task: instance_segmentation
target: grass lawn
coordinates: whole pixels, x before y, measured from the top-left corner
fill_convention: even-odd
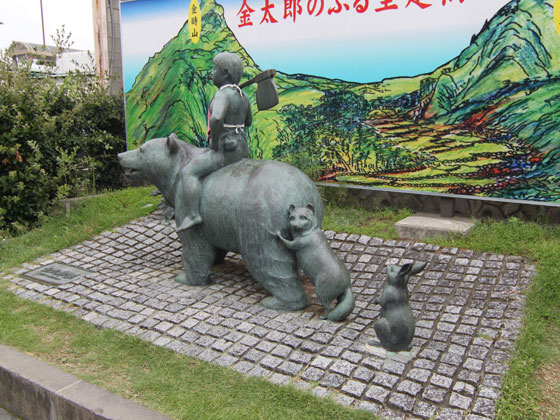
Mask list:
[[[201,419],[372,419],[371,414],[342,407],[333,401],[320,399],[294,387],[280,387],[258,378],[248,378],[234,371],[183,356],[115,331],[101,330],[73,316],[17,297],[6,290],[10,281],[0,278],[0,342],[21,350],[109,390],[125,396],[174,418]],[[504,254],[522,255],[536,262],[539,270],[528,294],[524,323],[517,348],[503,387],[503,394],[498,404],[498,419],[560,419],[560,227],[511,220],[481,223],[468,236],[429,241],[436,244]],[[67,218],[60,209],[55,209],[40,228],[19,237],[0,239],[0,271],[7,272],[23,263],[67,247],[153,211],[160,198],[148,196],[152,187],[115,192],[81,203]],[[328,205],[323,228],[342,232],[366,234],[387,239],[395,237],[393,223],[410,213],[406,211],[368,211],[340,205]]]

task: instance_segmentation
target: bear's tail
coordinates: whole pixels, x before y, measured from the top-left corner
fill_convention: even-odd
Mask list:
[[[341,299],[337,304],[335,308],[329,313],[328,318],[330,320],[336,322],[342,321],[348,317],[354,309],[355,303],[354,297],[350,285],[349,285],[344,292]]]

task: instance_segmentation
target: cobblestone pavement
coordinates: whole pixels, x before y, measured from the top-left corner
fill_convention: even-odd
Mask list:
[[[311,287],[307,289],[311,303],[305,311],[285,313],[267,309],[257,303],[268,294],[246,271],[238,255],[229,254],[225,264],[215,267],[210,287],[191,287],[176,283],[173,277],[181,271],[180,244],[172,228],[162,223],[160,216],[155,214],[41,259],[9,276],[13,291],[20,296],[71,312],[88,322],[128,333],[183,354],[231,368],[245,374],[265,377],[278,384],[290,383],[321,396],[331,396],[346,405],[366,409],[392,419],[480,419],[493,417],[503,378],[521,323],[525,290],[536,269],[521,257],[488,254],[405,241],[385,240],[365,236],[326,232],[332,246],[351,270],[357,307],[344,323],[335,323],[318,319],[320,307]],[[371,303],[385,282],[385,264],[402,264],[413,260],[429,262],[426,269],[410,279],[411,303],[417,323],[413,351],[405,353],[383,355],[373,351],[365,344],[376,337],[373,326],[381,308]],[[73,265],[93,273],[77,281],[56,287],[25,279],[23,273],[52,261]]]

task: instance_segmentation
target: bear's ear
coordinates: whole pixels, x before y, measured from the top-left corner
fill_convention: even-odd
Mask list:
[[[289,207],[288,211],[289,213],[296,209],[295,205],[291,204]]]
[[[309,203],[310,204],[307,204],[306,208],[308,209],[314,214],[315,212],[313,204]]]
[[[178,143],[177,142],[176,137],[172,132],[167,138],[166,144],[168,149],[171,154],[175,154],[178,151],[179,147]]]

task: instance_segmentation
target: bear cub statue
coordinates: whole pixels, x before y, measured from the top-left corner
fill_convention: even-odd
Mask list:
[[[278,231],[277,235],[286,246],[295,252],[301,268],[316,289],[316,293],[321,303],[325,308],[325,313],[319,318],[334,321],[342,321],[352,312],[355,303],[351,288],[350,274],[345,266],[337,257],[329,246],[328,241],[323,232],[318,226],[313,204],[309,204],[305,207],[297,207],[290,205],[288,213],[288,224],[287,229],[292,238],[291,240],[283,236],[282,232]],[[334,299],[338,300],[336,306],[331,309],[331,304]]]
[[[413,264],[406,264],[402,266],[394,265],[388,265],[387,268],[388,279],[379,297],[375,299],[373,303],[381,305],[380,319],[374,325],[374,329],[382,347],[392,352],[409,351],[412,347],[412,341],[415,330],[415,322],[411,308],[408,301],[409,297],[407,286],[409,277],[422,271],[428,263],[424,262],[418,262]],[[380,344],[372,340],[369,345],[378,345]]]

